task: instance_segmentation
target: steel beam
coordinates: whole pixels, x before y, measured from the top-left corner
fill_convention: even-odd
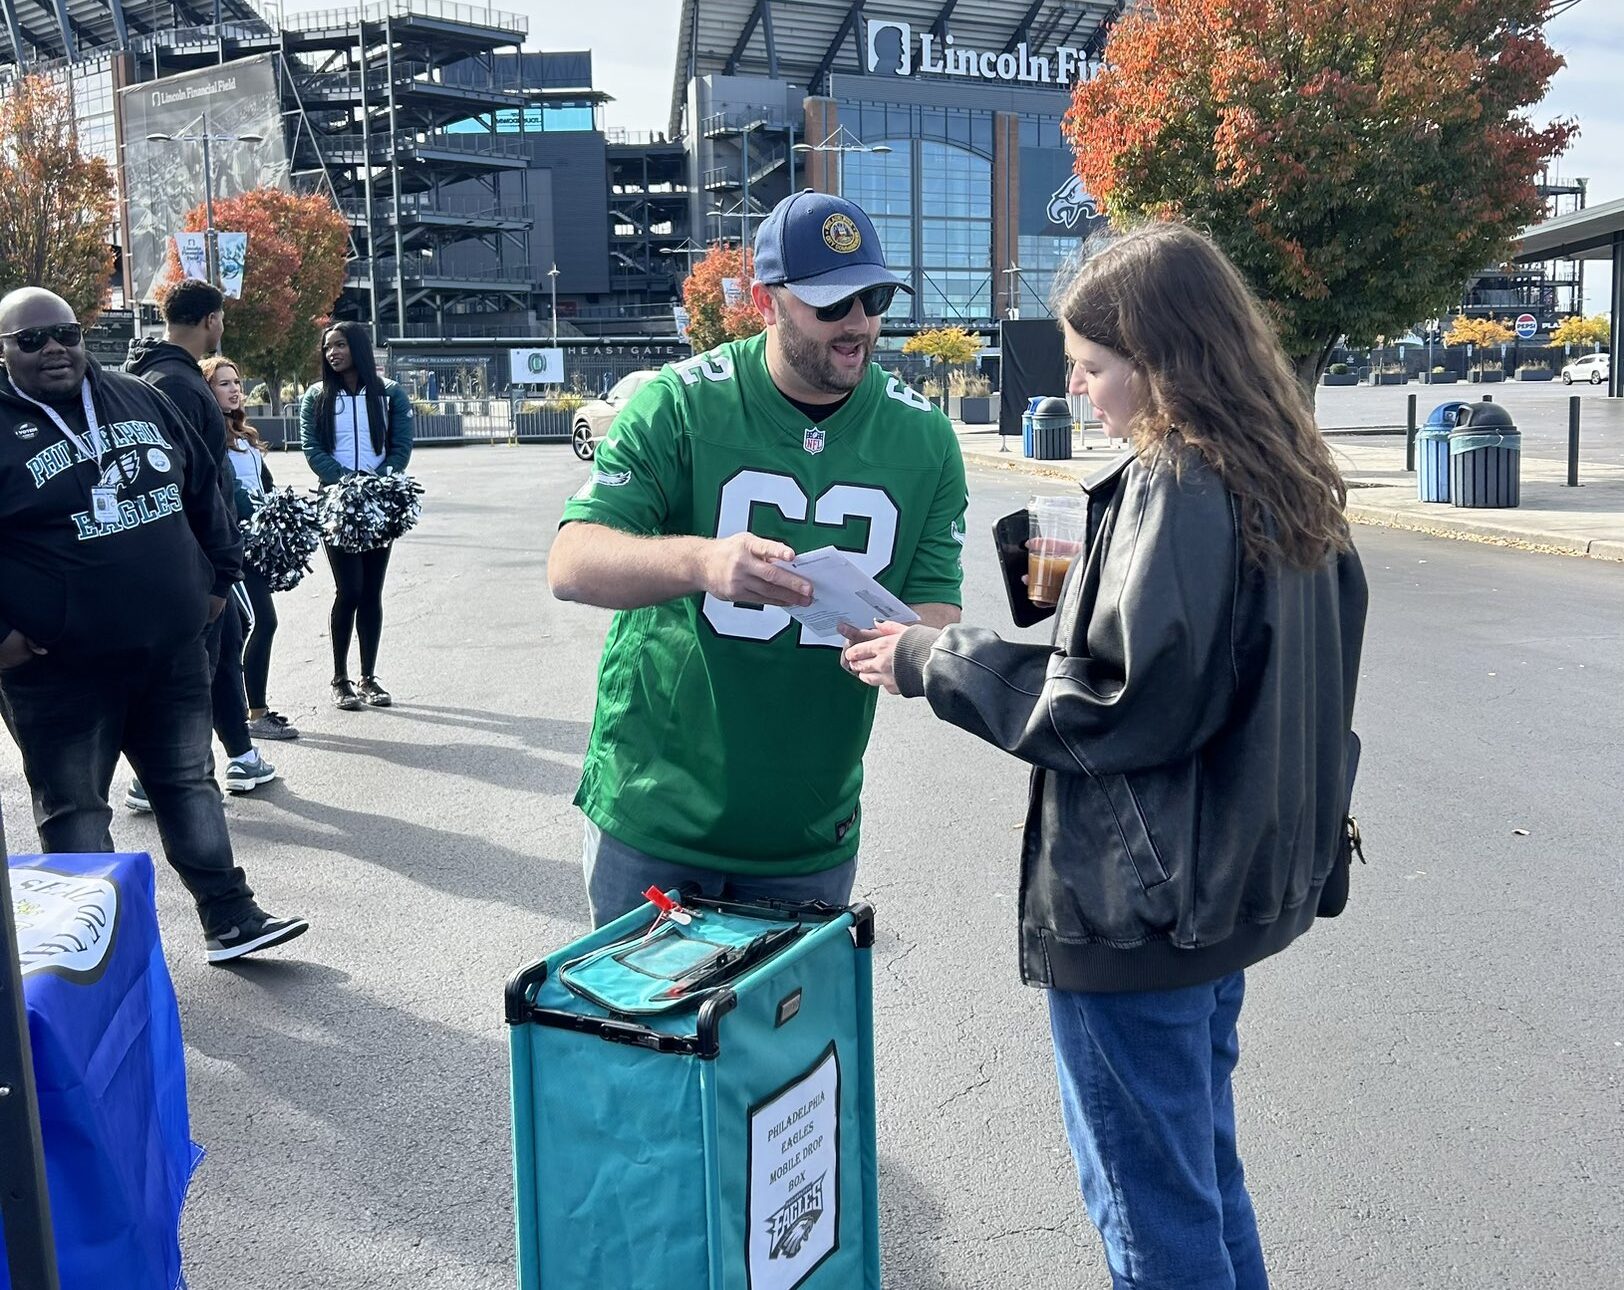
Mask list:
[[[1015,28],[1003,49],[1003,53],[1014,54],[1029,32],[1031,25],[1042,9],[1047,0],[1033,0]]]
[[[729,76],[736,75],[738,62],[745,52],[757,26],[761,22],[768,0],[756,0],[749,17],[742,27],[739,35],[724,65],[724,74]]]

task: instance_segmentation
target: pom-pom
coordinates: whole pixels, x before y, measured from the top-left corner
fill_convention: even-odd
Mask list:
[[[268,493],[258,504],[251,517],[242,522],[244,561],[263,576],[273,591],[285,591],[293,589],[311,569],[310,559],[320,543],[316,507],[309,499],[289,487]]]
[[[384,510],[386,541],[393,542],[416,525],[421,511],[420,498],[424,490],[414,478],[405,474],[397,473],[374,478],[374,483],[379,500]]]

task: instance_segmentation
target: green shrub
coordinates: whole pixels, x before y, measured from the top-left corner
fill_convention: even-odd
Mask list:
[[[1350,369],[1349,364],[1345,362],[1336,362],[1329,365],[1327,370],[1329,374],[1341,376],[1349,373]]]

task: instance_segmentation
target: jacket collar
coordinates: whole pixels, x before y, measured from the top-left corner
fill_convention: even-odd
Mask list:
[[[1131,450],[1125,452],[1115,461],[1081,481],[1080,488],[1093,499],[1096,494],[1107,494],[1115,489],[1123,475],[1135,459],[1135,455]]]

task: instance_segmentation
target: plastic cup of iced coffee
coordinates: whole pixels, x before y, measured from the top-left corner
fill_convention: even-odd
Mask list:
[[[1079,497],[1034,497],[1029,504],[1030,538],[1027,544],[1028,556],[1027,597],[1035,606],[1053,608],[1059,601],[1061,588],[1073,560],[1083,549],[1086,525],[1086,499]]]

